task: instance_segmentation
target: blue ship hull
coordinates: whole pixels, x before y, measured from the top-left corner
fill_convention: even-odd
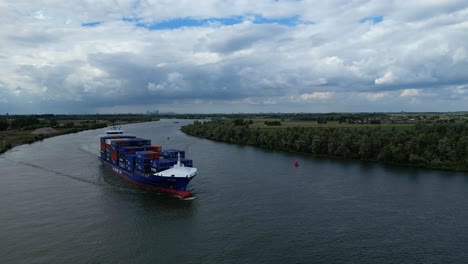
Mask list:
[[[182,198],[187,198],[192,196],[192,193],[186,190],[188,184],[193,177],[189,178],[173,177],[166,177],[156,176],[152,174],[147,174],[136,171],[131,172],[126,170],[103,159],[99,157],[100,160],[103,165],[114,173],[127,180],[131,182],[144,188],[166,193],[173,194],[181,197]]]

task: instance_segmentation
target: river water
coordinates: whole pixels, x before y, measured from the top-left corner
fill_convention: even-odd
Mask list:
[[[320,159],[308,156],[214,142],[188,136],[179,131],[180,126],[192,122],[187,120],[162,120],[158,122],[125,125],[124,129],[137,136],[151,139],[153,143],[168,148],[183,148],[199,170],[199,175],[188,185],[197,198],[192,201],[185,201],[147,191],[134,186],[104,169],[97,158],[99,147],[98,136],[103,130],[88,131],[47,139],[42,142],[17,147],[0,156],[0,263],[468,263],[468,173],[462,173],[397,167],[351,161]],[[292,164],[297,160],[301,166],[296,168]]]

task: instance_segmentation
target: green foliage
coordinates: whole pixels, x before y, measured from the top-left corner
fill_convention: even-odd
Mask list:
[[[46,137],[42,134],[38,134],[40,135],[37,135],[33,138],[37,141],[41,141]]]
[[[292,127],[273,129],[251,129],[246,126],[236,126],[235,122],[221,121],[202,122],[196,121],[192,124],[182,127],[182,131],[190,135],[231,143],[253,145],[273,149],[307,153],[324,156],[366,160],[371,161],[434,168],[468,170],[468,125],[463,123],[417,124],[414,129],[398,130],[391,130],[380,128],[361,127],[357,128],[311,127]]]
[[[265,125],[270,126],[281,126],[281,122],[279,121],[265,121],[265,123],[264,121]]]
[[[38,124],[37,125],[33,125],[21,127],[19,130],[34,130],[39,128],[43,128],[44,126],[45,125]]]
[[[327,124],[328,122],[326,119],[318,118],[317,122],[319,125],[323,124]]]
[[[59,124],[58,123],[56,119],[51,119],[50,118],[49,123],[51,127],[55,127]]]
[[[14,129],[18,129],[23,128],[29,126],[39,125],[40,124],[40,120],[36,118],[32,117],[27,117],[23,118],[20,118],[16,119],[11,122],[11,128]]]
[[[10,125],[7,119],[3,118],[0,118],[0,131],[2,131],[7,130]]]
[[[73,128],[74,126],[74,122],[67,122],[63,124],[62,127],[67,128]]]
[[[235,126],[243,126],[244,124],[244,120],[242,119],[235,119],[233,122]]]

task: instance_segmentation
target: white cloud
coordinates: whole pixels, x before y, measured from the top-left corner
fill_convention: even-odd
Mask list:
[[[365,93],[364,95],[367,99],[371,101],[375,101],[383,99],[392,95],[388,92],[376,92],[374,93]]]
[[[286,111],[299,105],[307,111],[336,111],[357,105],[370,111],[378,111],[385,100],[387,109],[394,108],[396,112],[405,106],[412,107],[409,98],[417,97],[421,109],[437,111],[466,108],[466,99],[456,95],[465,92],[468,81],[467,69],[468,5],[465,1],[366,1],[349,2],[267,1],[222,1],[210,0],[199,2],[181,1],[168,4],[163,1],[78,2],[7,0],[0,2],[0,46],[0,94],[9,102],[13,102],[16,95],[35,97],[36,101],[43,100],[41,111],[54,104],[59,108],[61,102],[82,102],[75,106],[91,111],[117,105],[136,107],[137,103],[160,102],[167,104],[175,102],[211,102],[219,108],[231,101],[243,111],[242,103],[260,111]],[[190,17],[196,19],[228,18],[233,16],[244,18],[242,23],[226,26],[219,20],[205,26],[150,31],[121,18],[138,18],[139,23],[162,21],[166,19]],[[311,22],[290,26],[272,23],[256,24],[254,19],[259,16],[266,18],[298,17],[298,20]],[[364,18],[382,16],[382,22],[358,22]],[[0,111],[10,111],[14,104],[0,104]],[[179,103],[180,111],[191,111],[191,105]],[[95,27],[83,27],[82,23],[103,22]],[[315,107],[320,100],[329,103]],[[349,93],[361,95],[348,97]],[[402,87],[414,87],[402,91]]]
[[[300,95],[300,98],[303,100],[324,100],[328,99],[332,97],[334,93],[330,92],[312,92],[314,93],[309,93]]]
[[[457,48],[453,54],[452,57],[453,62],[456,63],[464,61],[467,57],[466,52],[464,48]]]
[[[392,84],[393,83],[396,81],[396,78],[392,72],[386,72],[383,76],[375,80],[375,84],[378,85]]]
[[[45,20],[51,18],[49,17],[45,15],[44,15],[43,11],[39,10],[40,11],[36,11],[34,15],[34,19],[35,18],[39,20]]]
[[[418,89],[405,89],[405,91],[404,89],[400,95],[402,97],[409,97],[416,96],[420,94],[420,90]]]
[[[468,85],[460,85],[462,86],[458,86],[454,88],[454,92],[457,94],[463,95],[464,94],[468,94]]]
[[[151,82],[149,82],[147,86],[147,88],[150,92],[154,92],[163,91],[164,89],[165,88],[161,85],[156,84]]]
[[[157,94],[171,94],[179,92],[183,92],[187,91],[190,87],[190,84],[185,80],[183,75],[181,73],[177,72],[171,72],[166,75],[166,80],[158,84],[151,82],[148,83],[147,86],[148,91],[153,92],[157,92]]]

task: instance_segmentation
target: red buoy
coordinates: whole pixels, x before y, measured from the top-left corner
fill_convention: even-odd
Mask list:
[[[300,166],[299,165],[298,161],[295,161],[294,166],[296,167]]]

